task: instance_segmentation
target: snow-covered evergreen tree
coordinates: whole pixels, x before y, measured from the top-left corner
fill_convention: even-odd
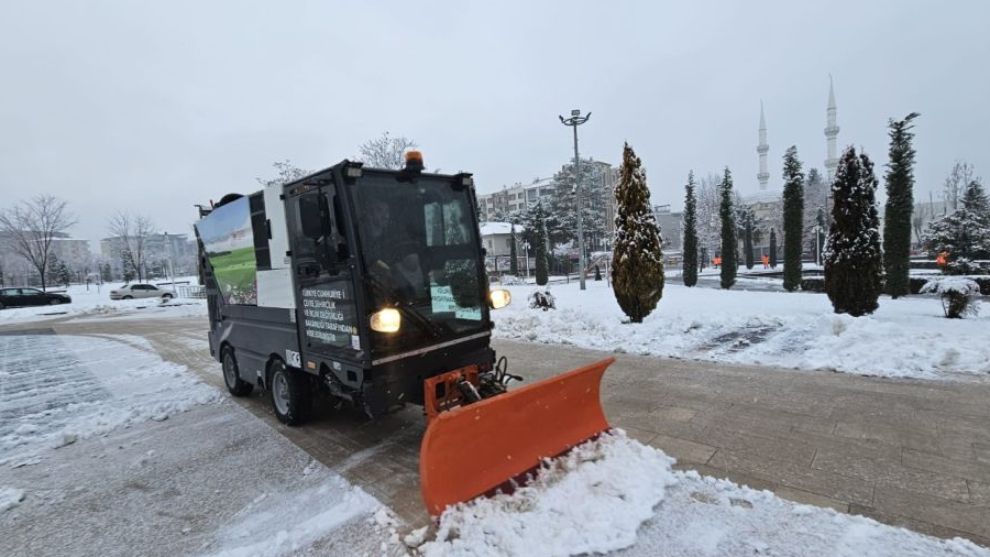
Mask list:
[[[769,247],[769,263],[771,268],[775,269],[777,265],[777,241],[776,236],[775,229],[771,228],[770,232]]]
[[[685,187],[685,207],[683,215],[683,244],[682,248],[683,256],[683,271],[682,278],[685,286],[692,287],[696,285],[698,273],[698,240],[697,225],[696,204],[694,175],[692,170],[688,177],[688,181]]]
[[[985,259],[990,258],[990,201],[978,179],[974,179],[967,186],[962,196],[959,209],[952,213],[930,223],[923,239],[926,246],[933,255],[946,252],[951,263],[962,260]],[[961,271],[967,266],[957,266]]]
[[[617,205],[615,221],[615,235],[613,259],[613,290],[619,305],[632,322],[639,323],[655,308],[662,295],[664,280],[660,234],[650,202],[650,194],[641,162],[627,142],[623,151],[623,161],[620,171],[620,180],[615,190]]]
[[[803,239],[804,251],[808,253],[815,253],[816,247],[816,241],[819,241],[819,232],[816,232],[816,226],[820,225],[817,219],[818,211],[826,211],[829,188],[818,169],[810,167],[806,174],[803,191]],[[820,228],[823,233],[824,228]]]
[[[510,269],[509,271],[512,276],[518,276],[519,272],[518,268],[517,251],[517,237],[514,223],[510,223]]]
[[[793,291],[799,288],[802,280],[802,263],[803,241],[804,176],[795,146],[791,146],[785,151],[783,177],[784,182],[783,199],[784,264],[783,275],[783,285],[786,290]]]
[[[892,119],[889,122],[890,147],[889,152],[890,161],[886,175],[886,184],[887,198],[885,208],[883,243],[884,253],[885,291],[893,298],[910,294],[909,273],[914,181],[913,170],[915,151],[912,144],[913,135],[913,120],[918,117],[919,113],[911,113],[902,120],[896,121]]]
[[[535,253],[535,273],[536,285],[543,286],[548,283],[547,233],[545,219],[545,213],[542,202],[538,202],[535,209],[534,214],[533,225],[536,232],[533,245]]]
[[[735,284],[737,270],[737,225],[735,220],[734,197],[733,186],[730,169],[725,167],[723,178],[719,188],[720,195],[721,245],[720,257],[721,257],[720,281],[722,289],[729,289]]]
[[[575,191],[575,174],[573,160],[553,176],[553,192],[547,212],[559,221],[559,228],[563,238],[559,238],[555,243],[577,240],[577,195],[581,194],[582,226],[585,236],[586,248],[593,250],[603,249],[601,244],[605,237],[605,198],[606,192],[602,180],[603,164],[592,159],[581,159],[580,164],[580,192]]]
[[[875,201],[877,182],[873,169],[873,164],[865,153],[858,155],[853,147],[848,147],[840,159],[831,191],[834,199],[832,210],[832,225],[829,231],[825,256],[825,288],[835,312],[859,316],[871,313],[877,309],[883,280],[882,253],[880,242],[879,219]]]
[[[742,213],[743,221],[743,232],[744,254],[745,265],[747,269],[752,269],[755,263],[754,255],[753,234],[753,229],[755,217],[752,211],[748,209]]]

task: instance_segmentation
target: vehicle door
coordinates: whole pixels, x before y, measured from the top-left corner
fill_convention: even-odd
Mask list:
[[[20,288],[21,296],[21,305],[30,306],[47,305],[47,298],[43,292],[37,289],[31,288]]]
[[[8,307],[13,307],[21,305],[21,299],[20,290],[15,288],[0,289],[0,303]]]
[[[363,349],[358,328],[358,312],[353,270],[355,262],[346,224],[343,220],[343,202],[334,185],[328,180],[321,180],[316,183],[296,185],[288,192],[286,206],[294,273],[297,286],[297,321],[303,358],[356,361]]]

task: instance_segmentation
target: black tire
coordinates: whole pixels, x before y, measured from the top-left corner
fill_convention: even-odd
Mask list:
[[[225,347],[222,352],[221,361],[224,381],[230,393],[236,397],[241,397],[249,395],[253,389],[253,384],[242,380],[239,376],[239,370],[233,350],[229,347]]]
[[[297,369],[286,366],[281,360],[274,360],[269,367],[269,374],[268,391],[273,410],[278,419],[283,423],[290,426],[303,424],[308,417],[311,406],[311,398],[307,378]]]
[[[126,295],[121,298],[121,299],[126,300],[133,299],[133,297],[129,295]]]
[[[171,294],[164,294],[161,296],[162,302],[167,302],[173,299],[174,296]]]

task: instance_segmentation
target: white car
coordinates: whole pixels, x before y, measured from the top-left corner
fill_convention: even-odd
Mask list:
[[[175,293],[170,290],[160,288],[155,285],[135,283],[136,284],[126,284],[116,289],[110,291],[110,300],[120,300],[144,298],[153,298],[157,297],[164,301],[168,301],[175,297]]]

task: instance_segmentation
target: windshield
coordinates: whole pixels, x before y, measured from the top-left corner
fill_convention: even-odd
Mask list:
[[[402,315],[402,326],[397,334],[376,334],[375,350],[385,352],[422,346],[434,340],[481,329],[484,317],[484,290],[479,273],[480,254],[467,190],[455,191],[449,180],[425,177],[414,183],[399,182],[392,176],[373,176],[367,176],[354,186],[354,199],[363,258],[369,281],[370,309],[375,311],[384,307],[398,307]]]

